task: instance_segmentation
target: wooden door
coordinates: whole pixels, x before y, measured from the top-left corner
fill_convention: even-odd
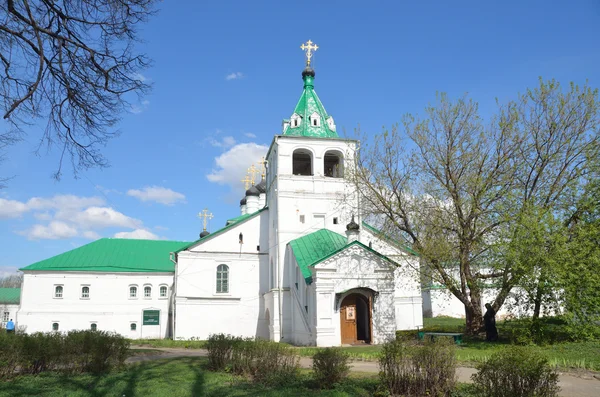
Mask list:
[[[341,344],[353,344],[357,342],[356,309],[356,297],[352,295],[348,296],[342,301],[340,310],[341,332]]]

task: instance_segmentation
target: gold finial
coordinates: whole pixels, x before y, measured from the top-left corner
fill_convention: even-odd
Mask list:
[[[203,219],[203,231],[206,231],[207,229],[207,221],[213,218],[213,214],[209,212],[207,208],[205,208],[202,212],[198,213],[198,217]]]
[[[243,181],[245,188],[245,190],[248,190],[250,186],[251,181],[252,181],[249,175],[246,175],[244,179],[241,180],[242,183]]]
[[[255,185],[256,183],[256,175],[259,174],[260,170],[255,167],[253,163],[249,169],[248,167],[248,171],[247,171],[250,176],[252,185]]]
[[[261,174],[262,178],[265,178],[266,176],[266,167],[267,161],[266,161],[264,156],[260,159],[259,163],[261,166]]]
[[[301,45],[300,48],[304,51],[306,52],[307,62],[307,67],[310,66],[312,56],[312,52],[317,50],[319,47],[310,40],[309,39],[306,43]]]

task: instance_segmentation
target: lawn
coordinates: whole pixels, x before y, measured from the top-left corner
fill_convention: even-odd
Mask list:
[[[341,397],[346,396],[370,396],[377,386],[377,378],[373,376],[367,377],[363,376],[350,378],[341,389],[322,391],[316,389],[308,371],[303,371],[298,380],[282,388],[263,387],[250,383],[242,378],[225,373],[214,373],[206,370],[207,359],[202,357],[188,358],[164,359],[131,365],[125,370],[98,376],[87,375],[67,376],[50,373],[44,373],[38,376],[23,376],[11,381],[0,383],[0,396],[12,397],[17,396],[87,396],[91,397],[106,396],[124,397],[145,396],[167,396],[172,397],[187,396],[273,396],[303,396],[308,395]]]

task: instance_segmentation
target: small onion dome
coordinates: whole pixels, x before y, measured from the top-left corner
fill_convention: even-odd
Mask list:
[[[303,70],[302,75],[302,77],[310,76],[314,78],[315,77],[315,73],[314,69],[313,69],[309,66],[308,66]]]
[[[351,221],[346,227],[347,230],[359,230],[359,225],[355,222],[354,217],[354,215],[352,215],[352,217]]]
[[[244,198],[240,200],[240,206],[246,205],[247,204],[247,200],[245,196]]]
[[[246,191],[246,196],[259,196],[260,194],[259,190],[255,187],[257,186],[252,186],[251,188]]]
[[[261,193],[266,193],[266,182],[264,178],[262,178],[260,182],[255,186],[257,190]]]
[[[205,230],[200,233],[200,238],[203,238],[209,235],[210,233],[207,231]]]

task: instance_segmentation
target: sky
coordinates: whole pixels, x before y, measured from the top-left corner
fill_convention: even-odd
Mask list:
[[[144,238],[194,241],[203,227],[197,214],[205,208],[215,215],[209,225],[209,232],[224,226],[227,219],[240,215],[239,201],[243,196],[245,171],[265,154],[275,134],[281,133],[281,120],[290,117],[302,92],[301,72],[306,61],[300,45],[310,39],[320,47],[313,56],[315,88],[328,113],[334,117],[339,133],[351,135],[358,126],[363,133],[372,134],[401,121],[405,114],[423,115],[425,107],[435,103],[436,92],[446,92],[452,99],[467,94],[479,103],[483,116],[493,114],[496,99],[504,103],[538,84],[538,78],[555,79],[564,85],[572,82],[600,87],[600,0],[547,1],[371,1],[214,1],[177,0],[158,3],[159,12],[141,28],[139,50],[153,59],[153,65],[140,76],[153,85],[152,92],[134,103],[117,127],[121,134],[102,149],[111,167],[84,171],[76,179],[67,167],[60,181],[53,180],[60,154],[57,150],[34,154],[41,132],[32,127],[25,140],[7,151],[7,160],[0,164],[1,176],[14,176],[0,192],[0,276],[103,237]]]

